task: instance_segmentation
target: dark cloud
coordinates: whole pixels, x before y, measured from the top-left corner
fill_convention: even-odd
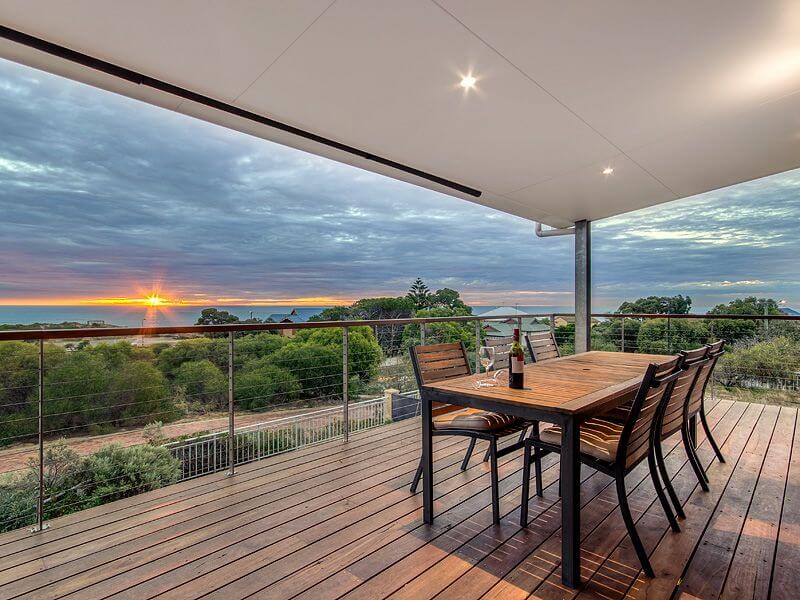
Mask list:
[[[177,296],[248,299],[332,296],[344,298],[401,293],[418,274],[432,286],[460,288],[476,302],[563,305],[572,303],[572,240],[568,238],[536,239],[528,221],[251,137],[11,63],[0,61],[0,298],[103,297],[130,294],[156,280]],[[594,236],[595,306],[611,308],[622,299],[650,293],[689,293],[703,306],[733,294],[756,293],[800,299],[796,265],[800,198],[800,171],[597,223]]]

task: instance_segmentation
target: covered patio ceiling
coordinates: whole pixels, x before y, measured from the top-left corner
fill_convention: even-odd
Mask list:
[[[142,0],[137,2],[6,0],[0,1],[0,56],[269,139],[554,226],[603,218],[794,168],[800,167],[800,3],[789,0],[676,2],[544,2],[461,0],[358,0],[246,1]],[[93,58],[134,73],[126,79],[86,65]],[[83,64],[64,58],[64,49],[81,53]],[[459,85],[468,76],[476,78],[471,90]],[[310,135],[296,135],[293,126]]]

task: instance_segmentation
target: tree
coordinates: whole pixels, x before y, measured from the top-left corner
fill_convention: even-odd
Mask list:
[[[260,332],[252,335],[245,336],[236,340],[234,349],[237,363],[244,363],[250,360],[267,356],[272,354],[290,342],[290,339],[286,337],[267,332]]]
[[[616,312],[621,313],[658,314],[688,314],[691,308],[692,301],[689,296],[678,295],[674,296],[651,296],[644,298],[640,298],[632,302],[623,302]]]
[[[383,358],[383,353],[370,327],[350,327],[348,334],[348,348],[349,370],[350,375],[365,383],[375,376]],[[343,340],[342,328],[326,328],[315,330],[304,330],[295,335],[295,340],[317,344],[323,346],[336,348],[341,351]]]
[[[312,316],[307,320],[312,322],[329,321],[350,320],[354,318],[352,315],[352,308],[348,306],[336,306],[327,308],[317,315]]]
[[[227,395],[228,383],[227,376],[209,360],[205,359],[197,361],[190,361],[182,364],[174,373],[174,384],[183,388],[187,400],[206,409],[211,408],[217,409],[223,408],[227,402]]]
[[[426,325],[426,343],[444,343],[463,342],[469,351],[475,351],[476,338],[474,322],[464,321],[462,322],[450,322],[430,323]],[[424,318],[431,318],[461,316],[469,316],[472,312],[467,309],[431,308],[416,311],[415,317]],[[403,336],[403,347],[421,344],[420,329],[419,325],[408,325]]]
[[[718,304],[707,313],[711,315],[748,315],[761,316],[765,314],[772,315],[782,315],[777,302],[773,299],[757,298],[753,296],[733,300],[725,304]],[[739,319],[715,319],[708,321],[708,327],[712,327],[716,338],[725,340],[730,344],[755,338],[758,334],[759,328],[759,320]]]
[[[221,311],[215,308],[206,308],[201,311],[201,315],[196,322],[197,325],[220,325],[224,324],[237,323],[240,321],[239,317],[231,314],[227,311]]]
[[[430,307],[431,294],[429,289],[422,279],[418,277],[412,284],[407,295],[408,298],[412,300],[416,309],[422,309]]]
[[[692,349],[701,346],[709,341],[709,332],[703,320],[679,319],[660,319],[647,319],[640,326],[637,345],[637,353],[670,354],[680,351]]]
[[[430,298],[430,306],[433,308],[444,308],[465,310],[471,315],[473,310],[462,301],[458,292],[449,288],[443,288],[436,291]]]

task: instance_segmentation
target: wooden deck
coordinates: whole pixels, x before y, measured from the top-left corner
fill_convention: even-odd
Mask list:
[[[419,420],[405,421],[354,435],[349,443],[331,442],[247,465],[232,479],[218,473],[56,520],[45,533],[14,532],[0,536],[0,598],[101,598],[113,596],[141,599],[153,597],[191,598],[203,595],[230,600],[251,595],[266,598],[520,598],[725,597],[736,598],[800,598],[800,442],[796,409],[719,401],[708,414],[728,462],[716,462],[700,431],[699,453],[709,471],[711,493],[702,493],[680,447],[666,458],[687,514],[681,534],[670,533],[643,465],[627,478],[631,504],[658,577],[651,580],[642,576],[619,514],[611,478],[584,468],[582,475],[582,526],[583,588],[576,591],[561,587],[559,564],[560,540],[556,456],[545,461],[545,498],[531,500],[532,525],[522,531],[518,525],[521,467],[519,452],[505,457],[500,464],[502,524],[492,527],[488,472],[477,451],[467,472],[458,471],[466,442],[443,438],[435,440],[437,518],[433,527],[421,524],[421,498],[407,490],[419,453]]]

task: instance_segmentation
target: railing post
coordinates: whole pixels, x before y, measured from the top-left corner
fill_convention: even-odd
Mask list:
[[[667,321],[666,334],[667,348],[667,352],[670,353],[671,351],[671,320],[669,316],[668,315],[666,319]]]
[[[476,319],[475,324],[476,345],[475,346],[475,373],[477,374],[481,372],[480,358],[479,353],[481,345],[481,324],[480,319]]]
[[[555,341],[555,314],[550,314],[549,319],[550,334],[553,340]]]
[[[343,379],[342,383],[343,397],[343,430],[344,440],[348,442],[350,426],[349,415],[349,339],[349,332],[348,327],[343,327],[343,336],[342,340],[343,356],[343,370],[342,375]]]
[[[625,353],[625,317],[623,317],[625,316],[621,317],[621,351]]]
[[[232,477],[235,473],[235,431],[234,408],[234,331],[229,332],[228,355],[228,415],[229,419],[228,428],[228,454],[229,466],[228,475]]]
[[[45,389],[44,366],[44,339],[39,339],[38,352],[38,456],[39,460],[38,479],[37,512],[37,524],[32,531],[42,531],[48,527],[44,523],[44,421],[44,403]]]
[[[420,341],[421,345],[425,345],[426,331],[426,324],[421,322],[420,327]]]

